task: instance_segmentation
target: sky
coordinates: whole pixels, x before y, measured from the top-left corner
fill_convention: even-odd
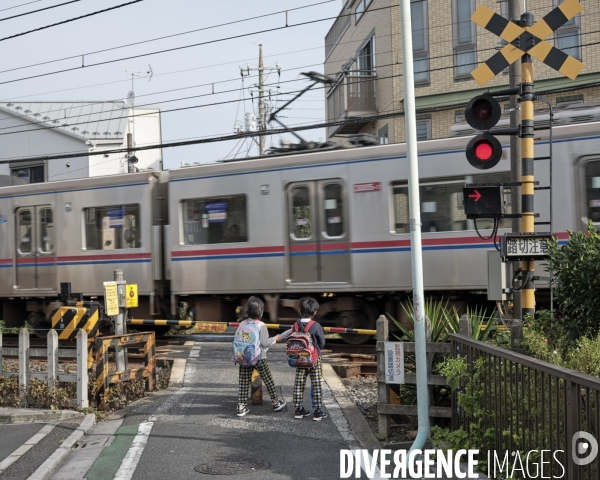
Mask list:
[[[243,123],[244,113],[257,110],[256,71],[242,81],[239,66],[257,67],[259,44],[263,45],[264,67],[281,66],[281,76],[271,72],[266,82],[273,94],[300,90],[309,83],[299,75],[305,71],[323,72],[324,38],[342,7],[342,0],[285,0],[221,0],[214,2],[203,0],[144,0],[110,11],[14,38],[4,38],[133,1],[129,0],[79,0],[66,5],[16,18],[9,17],[64,3],[71,0],[1,0],[0,5],[0,59],[0,101],[104,101],[125,99],[131,88],[131,74],[120,70],[142,73],[134,78],[135,104],[158,106],[161,110],[162,141],[166,142],[233,134],[236,123]],[[231,141],[163,149],[164,169],[179,168],[182,163],[207,163],[234,156],[257,155],[256,145],[249,150],[249,141]],[[286,124],[315,123],[323,121],[325,112],[323,90],[308,93],[281,115]],[[325,141],[324,128],[303,132],[306,140]],[[205,42],[212,43],[134,58],[126,58]],[[199,29],[203,30],[149,42],[144,41]],[[267,139],[267,146],[280,144],[278,136]],[[274,95],[280,104],[292,96]],[[217,25],[262,16],[263,17],[223,26]],[[82,68],[82,54],[85,65],[107,62],[101,65]],[[272,14],[289,8],[287,29],[285,13]],[[145,43],[124,48],[112,49],[137,42]],[[300,26],[293,25],[321,19],[325,20]],[[153,72],[152,78],[148,78],[149,64]],[[225,38],[251,34],[230,40]]]

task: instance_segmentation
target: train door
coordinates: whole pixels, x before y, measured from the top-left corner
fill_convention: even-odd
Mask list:
[[[289,241],[288,252],[289,278],[292,283],[337,282],[350,282],[350,257],[345,188],[341,180],[327,180],[291,183],[287,186],[288,208],[288,237]]]
[[[56,266],[55,261],[55,241],[54,220],[52,207],[48,205],[19,208],[16,213],[17,220],[16,225],[16,289],[53,289],[55,285]]]

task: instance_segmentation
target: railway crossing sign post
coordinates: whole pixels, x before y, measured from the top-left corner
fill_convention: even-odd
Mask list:
[[[529,12],[523,13],[518,23],[505,18],[480,4],[471,18],[473,22],[509,43],[470,73],[478,84],[482,86],[521,57],[521,67],[522,81],[520,87],[522,122],[520,126],[520,136],[522,140],[522,154],[521,235],[535,233],[534,194],[534,100],[533,57],[574,81],[583,67],[583,63],[544,41],[547,37],[582,11],[583,7],[578,0],[565,0],[541,19],[534,23],[534,15]],[[522,255],[522,308],[523,318],[527,315],[533,316],[535,311],[534,276],[534,261],[538,255]],[[505,238],[505,245],[510,244],[509,240]]]

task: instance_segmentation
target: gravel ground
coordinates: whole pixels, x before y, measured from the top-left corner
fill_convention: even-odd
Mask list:
[[[30,372],[35,373],[47,372],[47,361],[41,360],[31,360],[29,364],[30,364]],[[18,373],[18,359],[3,359],[3,371],[7,372],[11,372]],[[59,362],[59,373],[70,374],[76,373],[76,362]]]
[[[351,397],[354,401],[366,420],[375,435],[379,438],[378,432],[377,409],[377,383],[376,376],[372,375],[368,375],[341,379]],[[397,423],[392,422],[390,436],[385,443],[394,443],[414,440],[416,435],[417,423],[417,417],[407,416],[396,416]]]

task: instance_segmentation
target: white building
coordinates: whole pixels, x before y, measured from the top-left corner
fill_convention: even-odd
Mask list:
[[[32,183],[119,174],[128,172],[128,153],[116,153],[54,160],[33,160],[25,162],[19,160],[40,156],[119,149],[128,147],[128,133],[132,134],[134,147],[162,143],[160,110],[156,108],[131,108],[125,101],[83,102],[0,102],[0,175],[11,175]],[[162,170],[162,149],[135,151],[138,162],[135,166],[140,170]]]

